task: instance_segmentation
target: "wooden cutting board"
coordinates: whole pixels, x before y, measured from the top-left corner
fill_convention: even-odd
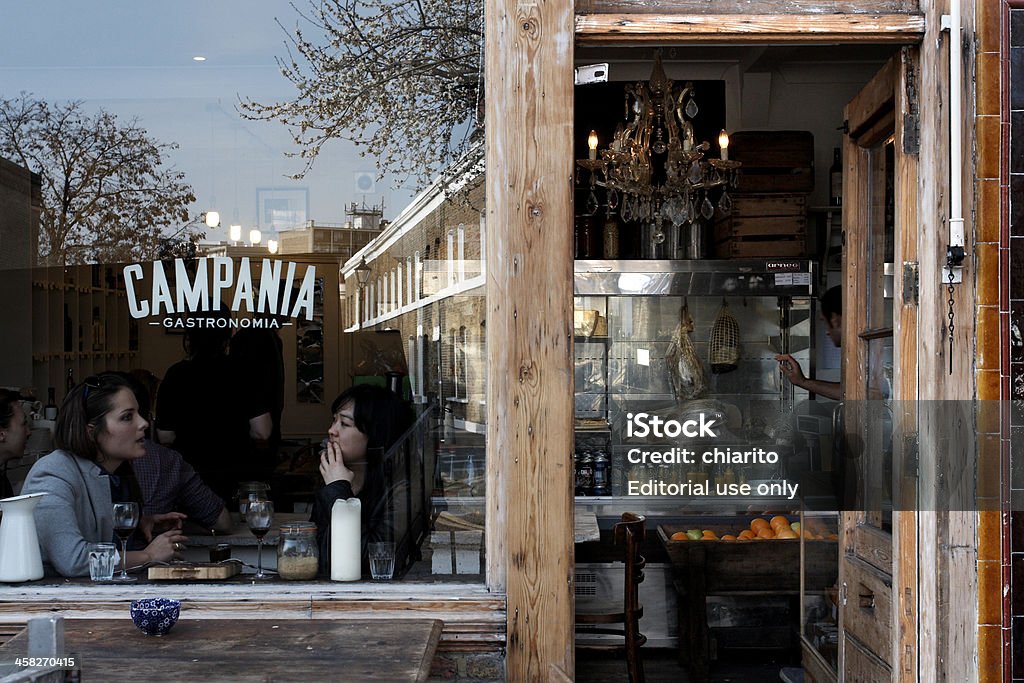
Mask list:
[[[153,580],[218,580],[230,578],[240,573],[241,569],[241,562],[232,561],[221,563],[175,563],[167,565],[152,566],[148,568],[148,579]]]

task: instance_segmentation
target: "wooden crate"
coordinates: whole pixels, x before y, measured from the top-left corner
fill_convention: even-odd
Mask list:
[[[746,131],[734,133],[730,138],[730,158],[742,162],[738,184],[738,192],[812,192],[814,187],[814,171],[813,167],[814,149],[813,134],[808,131]]]
[[[797,257],[806,255],[807,213],[807,199],[805,194],[757,194],[735,195],[732,210],[728,215],[718,215],[714,227],[714,238],[717,256],[725,258],[770,257]]]

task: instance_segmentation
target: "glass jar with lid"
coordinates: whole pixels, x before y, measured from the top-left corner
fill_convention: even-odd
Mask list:
[[[309,580],[317,578],[319,564],[319,552],[316,535],[316,524],[309,522],[288,523],[281,526],[277,549],[277,570],[280,578],[288,580]]]

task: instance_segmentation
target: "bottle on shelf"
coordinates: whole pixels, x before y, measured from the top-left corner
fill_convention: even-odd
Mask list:
[[[92,351],[103,351],[105,348],[105,327],[100,315],[100,311],[99,307],[93,307],[92,332]]]
[[[69,311],[69,305],[65,302],[64,307],[63,332],[63,352],[73,352],[73,323]]]
[[[603,238],[603,259],[618,259],[620,250],[619,245],[619,228],[618,221],[614,212],[609,212],[604,223],[602,234]]]
[[[57,415],[58,409],[55,396],[55,387],[50,386],[47,391],[48,398],[43,410],[44,419],[49,420],[55,420]]]
[[[66,377],[66,395],[69,394],[75,385],[73,369],[68,367]]]
[[[842,206],[843,172],[841,154],[841,149],[837,147],[834,150],[834,157],[832,165],[829,172],[830,176],[830,205],[835,206]]]

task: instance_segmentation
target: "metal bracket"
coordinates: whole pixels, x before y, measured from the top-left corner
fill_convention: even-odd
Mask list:
[[[957,284],[963,281],[963,265],[966,255],[963,245],[947,245],[947,258],[946,265],[942,268],[941,281],[944,284]],[[950,280],[950,272],[952,272],[952,280]]]
[[[578,85],[604,82],[608,82],[608,77],[609,63],[599,63],[599,64],[580,66],[575,69],[575,84]]]
[[[919,283],[918,262],[903,262],[902,286],[902,301],[904,305],[917,305],[919,298]]]
[[[952,26],[952,19],[951,15],[947,14],[942,14],[940,21],[940,30],[944,32],[949,31]]]

